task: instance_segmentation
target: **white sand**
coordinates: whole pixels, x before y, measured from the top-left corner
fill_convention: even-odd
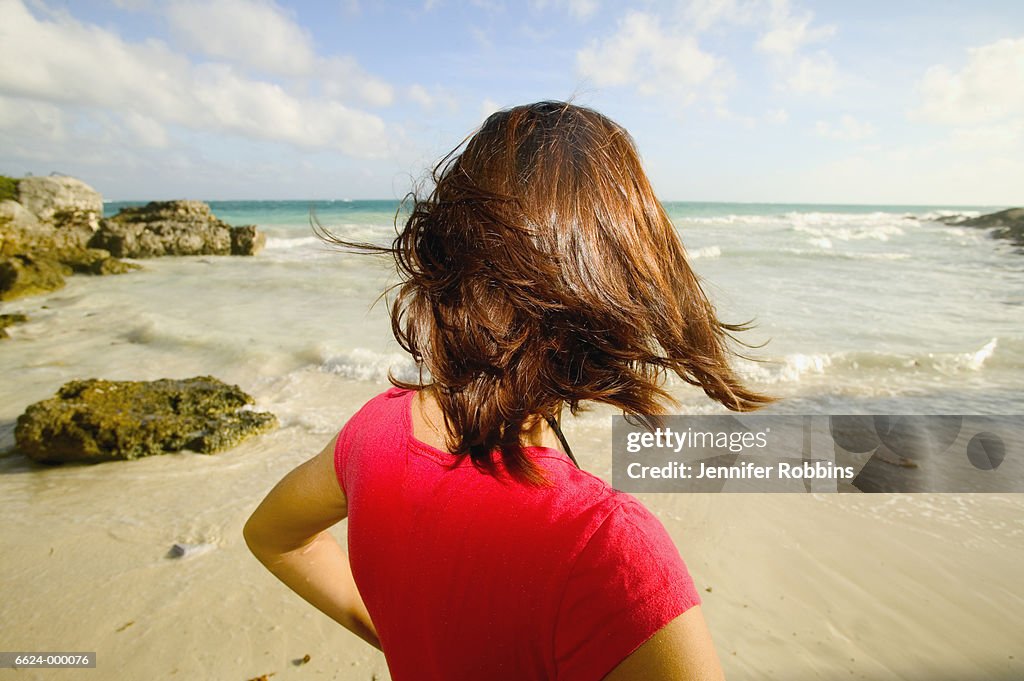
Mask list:
[[[249,512],[286,471],[318,450],[326,440],[295,424],[216,456],[181,454],[123,463],[37,469],[18,457],[0,458],[0,492],[5,528],[0,538],[0,623],[0,651],[97,651],[98,670],[0,670],[0,679],[249,679],[274,672],[272,679],[389,679],[383,656],[292,595],[249,555],[239,534]],[[818,679],[1024,679],[1024,595],[1020,566],[1024,564],[1024,495],[722,495],[647,495],[643,498],[669,528],[701,589],[707,616],[729,678]],[[584,467],[608,478],[607,436],[582,421],[565,428]],[[174,542],[213,543],[208,553],[178,560],[165,557]],[[345,401],[359,404],[382,388],[366,383]],[[310,662],[297,667],[292,661],[309,654]],[[311,409],[329,410],[329,398]]]

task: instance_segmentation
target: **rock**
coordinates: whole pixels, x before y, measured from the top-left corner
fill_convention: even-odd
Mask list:
[[[99,229],[89,243],[91,247],[106,249],[115,257],[143,258],[170,255],[227,255],[232,253],[232,235],[230,226],[212,215],[208,205],[199,201],[163,201],[150,203],[141,207],[124,208],[117,215],[102,221]]]
[[[64,285],[64,277],[74,272],[97,274],[117,274],[140,268],[136,265],[119,262],[106,251],[86,249],[86,245],[93,236],[102,207],[100,195],[87,185],[72,177],[33,177],[15,181],[6,178],[24,204],[19,201],[7,200],[0,201],[0,300],[55,290]]]
[[[250,256],[255,255],[262,250],[266,243],[266,237],[265,233],[259,232],[255,225],[244,225],[231,228],[231,254],[235,255]]]
[[[119,274],[135,270],[142,269],[139,265],[122,261],[111,257],[107,250],[92,248],[70,249],[56,251],[55,255],[63,263],[69,266],[76,273],[81,273],[98,275]]]
[[[215,549],[217,545],[210,543],[198,543],[196,544],[177,542],[169,549],[166,558],[189,558],[204,554]]]
[[[56,260],[44,256],[25,254],[19,254],[8,257],[0,258],[0,300],[9,300],[23,296],[44,293],[62,288],[65,284],[64,276],[71,274],[71,268]]]
[[[35,461],[50,462],[129,460],[188,449],[203,453],[211,453],[231,447],[248,437],[271,429],[278,424],[273,414],[245,409],[254,400],[239,388],[210,377],[197,377],[183,380],[165,379],[149,382],[90,380],[71,381],[60,388],[56,396],[29,406],[17,420],[15,437],[18,449]]]
[[[55,223],[63,217],[73,216],[91,226],[91,231],[95,231],[103,211],[102,196],[94,189],[80,180],[66,176],[49,176],[45,177],[29,177],[18,180],[18,201],[42,222]]]
[[[1024,208],[1011,208],[1009,209],[964,220],[960,223],[967,226],[978,227],[1009,227],[1024,226]]]
[[[47,236],[52,233],[52,227],[42,224],[35,215],[15,200],[2,200],[0,204],[0,238],[4,239],[0,247],[0,251],[6,251],[8,243],[18,243]]]
[[[960,216],[952,216],[939,220],[947,224],[958,226],[965,226],[992,230],[990,234],[992,237],[1006,239],[1013,242],[1019,247],[1024,248],[1024,208],[1011,208],[1006,210],[971,218],[964,218]]]
[[[13,313],[11,314],[0,314],[0,339],[7,338],[10,336],[5,329],[10,326],[28,321],[28,317],[26,315],[19,313]]]

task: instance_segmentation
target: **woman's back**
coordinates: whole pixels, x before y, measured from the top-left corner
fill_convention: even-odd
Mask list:
[[[690,575],[663,527],[639,502],[578,469],[565,454],[536,438],[566,410],[575,415],[588,402],[604,403],[651,425],[674,398],[663,383],[669,372],[734,411],[754,409],[772,399],[746,388],[730,367],[730,335],[746,327],[719,321],[645,172],[632,139],[625,129],[596,111],[562,102],[540,102],[497,112],[435,167],[430,195],[413,198],[411,212],[390,247],[326,236],[341,247],[393,257],[399,279],[391,309],[392,333],[420,369],[417,381],[390,380],[397,387],[370,401],[346,426],[336,442],[281,481],[251,518],[245,535],[257,556],[302,596],[370,643],[382,645],[395,681],[532,679],[662,681],[722,677]],[[433,406],[438,439],[429,446],[414,435],[413,396],[424,394]],[[349,517],[349,560],[323,529]]]
[[[376,628],[395,681],[442,679],[600,679],[658,630],[700,601],[678,552],[659,522],[632,497],[615,491],[599,479],[579,470],[562,451],[531,446],[524,451],[543,471],[550,484],[542,487],[521,482],[500,469],[495,474],[478,469],[468,457],[459,459],[416,438],[413,425],[416,391],[394,388],[370,401],[343,429],[335,451],[336,471],[348,502],[350,559],[356,583]]]

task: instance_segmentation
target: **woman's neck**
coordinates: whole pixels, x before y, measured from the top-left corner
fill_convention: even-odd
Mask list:
[[[418,390],[413,400],[412,410],[413,435],[418,440],[441,450],[448,450],[447,437],[442,410],[431,387]],[[524,424],[520,440],[522,447],[542,447],[559,450],[563,450],[558,437],[542,416],[533,414]]]

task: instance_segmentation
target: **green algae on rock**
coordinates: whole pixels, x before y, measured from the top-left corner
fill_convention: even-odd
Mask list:
[[[233,447],[248,437],[275,428],[278,421],[273,414],[245,409],[254,400],[237,386],[225,384],[212,376],[184,379],[162,379],[154,381],[111,381],[96,379],[70,381],[60,388],[55,396],[29,406],[17,421],[15,436],[18,449],[32,459],[46,463],[128,460],[187,449],[202,453],[212,453]]]

